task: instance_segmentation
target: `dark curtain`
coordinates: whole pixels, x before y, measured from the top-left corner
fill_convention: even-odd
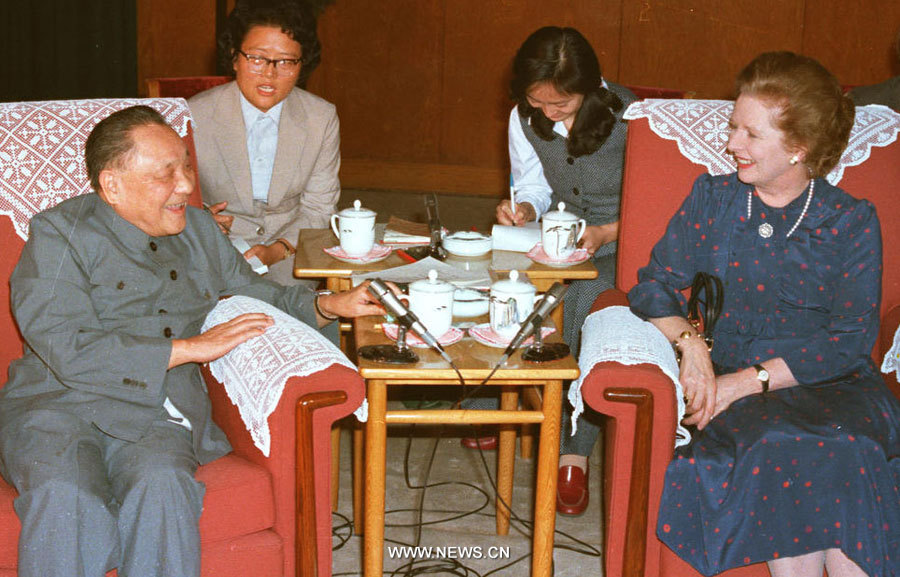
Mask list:
[[[0,101],[13,101],[137,96],[136,0],[0,0]]]

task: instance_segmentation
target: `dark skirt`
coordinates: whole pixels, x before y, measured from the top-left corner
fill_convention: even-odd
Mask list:
[[[705,576],[733,568],[837,547],[871,576],[900,576],[900,405],[872,366],[852,381],[822,388],[797,387],[743,397],[712,421],[690,444],[678,450],[667,470],[657,530],[660,540]]]

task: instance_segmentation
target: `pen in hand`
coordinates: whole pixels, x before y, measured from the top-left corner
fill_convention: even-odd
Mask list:
[[[511,211],[512,212],[513,220],[515,220],[516,211],[515,190],[513,185],[511,183],[510,188]]]

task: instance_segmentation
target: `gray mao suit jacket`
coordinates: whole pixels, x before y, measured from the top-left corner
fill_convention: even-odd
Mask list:
[[[162,405],[166,397],[191,421],[194,452],[201,463],[209,462],[231,450],[224,434],[210,419],[210,404],[198,365],[190,363],[167,370],[172,339],[197,335],[206,316],[222,296],[240,294],[267,301],[315,327],[314,295],[304,286],[286,288],[257,276],[221,233],[207,212],[188,206],[186,227],[179,235],[151,237],[117,215],[98,195],[91,193],[68,200],[32,218],[30,236],[10,280],[13,312],[26,342],[24,356],[11,364],[8,384],[0,391],[0,427],[3,435],[28,434],[8,427],[28,411],[63,410],[77,415],[113,437],[132,441],[140,439],[154,421],[170,418]]]
[[[240,91],[235,81],[203,92],[190,99],[189,104],[195,124],[195,139],[203,198],[210,204],[229,201],[225,213],[235,216],[232,233],[246,240],[250,245],[271,243],[274,239],[284,238],[296,245],[300,228],[327,228],[340,195],[338,174],[340,163],[339,121],[334,106],[321,98],[295,87],[285,100],[279,123],[277,149],[267,203],[253,201],[246,133],[240,103]],[[292,278],[290,264],[283,261],[272,268],[270,276],[278,282],[289,284]]]

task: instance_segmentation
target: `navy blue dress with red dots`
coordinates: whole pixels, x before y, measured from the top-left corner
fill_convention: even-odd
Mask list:
[[[752,189],[734,176],[701,176],[653,250],[649,265],[639,271],[639,283],[628,294],[633,312],[646,319],[686,314],[682,292],[700,270],[720,276],[724,284],[724,306],[714,333],[712,358],[718,374],[728,373],[780,356],[800,385],[745,397],[732,404],[676,453],[666,472],[657,533],[664,543],[704,575],[712,575],[731,568],[838,547],[869,575],[900,576],[900,403],[887,389],[870,356],[878,334],[882,263],[880,227],[874,207],[817,178],[808,212],[790,237],[786,236],[802,212],[809,189],[784,208],[766,207]],[[763,239],[758,228],[765,222],[772,227],[772,235]],[[747,193],[751,193],[751,216],[747,218]]]

